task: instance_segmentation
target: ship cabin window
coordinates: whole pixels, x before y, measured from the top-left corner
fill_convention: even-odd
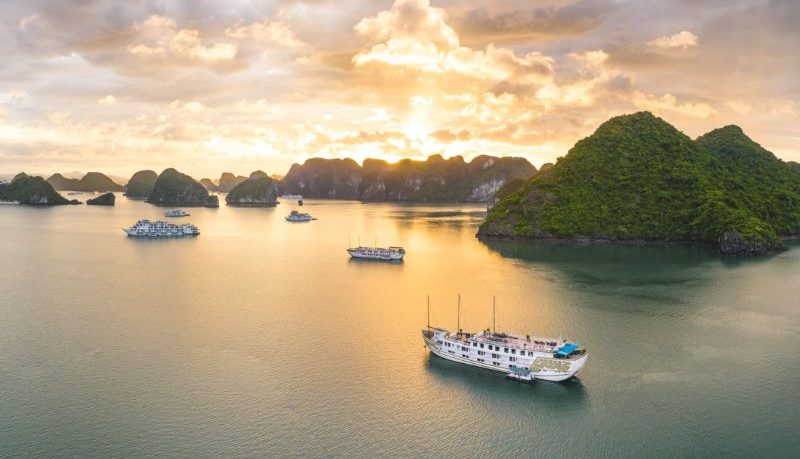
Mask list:
[[[498,354],[493,353],[492,356],[492,358],[496,359],[500,358],[500,355]]]
[[[508,353],[509,349],[508,351],[508,348],[504,348],[504,352],[507,353]]]
[[[484,361],[484,359],[478,358],[477,361],[483,363]]]
[[[482,342],[480,345],[480,348],[484,348],[484,344]]]
[[[477,353],[482,356],[485,355],[485,351],[478,351]]]
[[[499,366],[500,364],[500,363],[495,361],[496,362],[491,362],[494,364],[492,365]]]
[[[516,362],[517,358],[516,360],[516,357],[510,357],[509,360],[511,362]]]
[[[514,365],[509,364],[508,367],[509,369],[513,368]]]
[[[511,352],[512,354],[516,354],[516,349],[512,349]]]
[[[469,359],[469,356],[465,354],[462,354],[462,357],[468,359]]]
[[[472,346],[475,347],[477,347],[477,343],[476,342],[472,342]]]

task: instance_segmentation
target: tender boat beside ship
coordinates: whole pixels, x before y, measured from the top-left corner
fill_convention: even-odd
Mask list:
[[[178,225],[161,221],[152,221],[146,220],[139,220],[136,224],[129,228],[123,229],[129,237],[145,237],[150,238],[173,237],[195,236],[200,234],[199,228],[192,224],[187,223]]]

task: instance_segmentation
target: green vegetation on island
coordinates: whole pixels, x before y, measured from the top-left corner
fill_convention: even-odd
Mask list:
[[[115,206],[115,197],[114,193],[109,192],[92,199],[87,200],[85,204],[89,205]]]
[[[231,206],[256,207],[269,207],[277,205],[278,190],[276,182],[265,173],[261,171],[255,171],[244,181],[235,186],[226,196],[226,203]]]
[[[158,176],[155,171],[149,170],[143,170],[135,173],[127,183],[124,195],[133,198],[148,198],[154,187]]]
[[[81,204],[76,200],[69,200],[60,195],[53,187],[53,186],[41,177],[35,176],[30,176],[24,173],[19,173],[8,183],[4,183],[0,184],[0,201],[9,202],[17,202],[24,205],[37,205],[46,206],[50,205]]]
[[[172,168],[167,168],[159,175],[151,192],[147,199],[148,203],[159,205],[178,206],[195,206],[218,207],[218,198],[215,196],[209,196],[208,191],[198,182],[186,174],[183,174]]]
[[[309,198],[353,199],[369,201],[480,202],[489,201],[508,180],[531,177],[537,170],[524,158],[480,156],[467,163],[460,155],[445,160],[441,155],[433,155],[425,161],[406,159],[393,163],[375,159],[366,159],[361,167],[351,159],[329,159],[315,158],[307,160],[303,165],[294,164],[279,185],[282,194],[301,194]]]
[[[97,172],[89,172],[80,179],[73,179],[67,178],[59,173],[54,174],[46,180],[53,186],[55,190],[64,191],[99,192],[109,192],[124,191],[125,187],[116,183],[110,178],[104,174]]]
[[[710,132],[694,141],[663,120],[645,112],[613,118],[600,126],[592,135],[580,141],[555,165],[537,174],[521,188],[499,200],[488,214],[478,233],[478,237],[496,237],[586,239],[621,241],[692,241],[718,244],[723,253],[758,254],[782,247],[780,236],[800,234],[800,174],[794,174],[786,164],[748,138],[738,127],[730,126]]]

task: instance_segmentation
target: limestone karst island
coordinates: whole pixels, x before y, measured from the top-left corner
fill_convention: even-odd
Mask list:
[[[606,0],[147,0],[3,0],[0,8],[0,458],[570,458],[796,458],[800,449],[800,107],[800,0],[660,1]]]

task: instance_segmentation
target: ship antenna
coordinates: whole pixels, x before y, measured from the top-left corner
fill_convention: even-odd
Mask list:
[[[427,328],[430,329],[430,297],[428,294],[427,299]]]
[[[494,334],[496,331],[496,317],[495,319],[496,314],[495,309],[496,311],[496,298],[494,294],[493,296],[493,322],[492,333]]]
[[[457,334],[459,334],[461,333],[460,322],[460,309],[461,297],[459,292],[458,297],[457,317]]]

